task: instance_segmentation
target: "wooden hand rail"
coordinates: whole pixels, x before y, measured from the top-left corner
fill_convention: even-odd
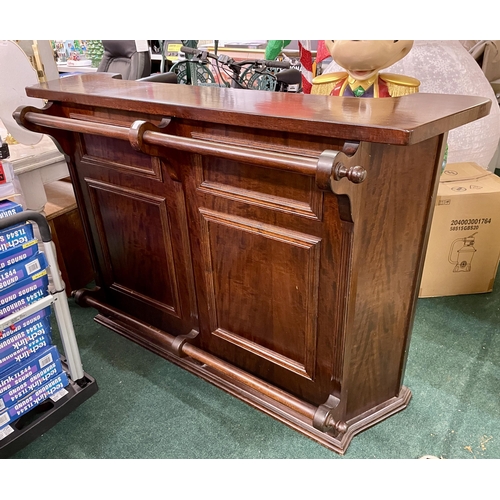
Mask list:
[[[38,112],[28,111],[22,115],[17,121],[26,122],[43,127],[61,129],[74,132],[98,135],[125,140],[129,140],[135,148],[137,143],[154,145],[178,150],[224,158],[277,169],[289,171],[304,175],[315,176],[317,171],[318,158],[311,158],[262,150],[260,149],[208,142],[197,139],[175,136],[163,133],[160,129],[149,123],[140,121],[134,123],[131,128],[115,125],[111,125],[43,114]],[[139,133],[141,138],[136,138]]]
[[[47,128],[55,128],[80,133],[97,135],[129,141],[132,147],[139,151],[143,151],[145,145],[153,145],[198,154],[213,156],[263,167],[276,169],[314,177],[318,188],[324,190],[332,190],[331,183],[345,177],[353,183],[362,183],[366,177],[366,171],[361,167],[357,166],[347,169],[340,161],[346,154],[350,156],[355,153],[359,144],[349,143],[345,144],[341,155],[337,158],[339,151],[325,150],[317,157],[308,157],[291,154],[286,154],[254,148],[210,142],[186,137],[170,135],[163,132],[164,128],[163,123],[169,124],[170,120],[165,120],[158,127],[149,122],[137,120],[129,128],[122,126],[50,115],[31,107],[17,109],[14,115],[18,123],[27,128],[28,122],[38,127]]]
[[[120,139],[128,140],[129,134],[129,129],[125,127],[115,125],[98,123],[89,121],[77,120],[69,118],[47,115],[37,112],[29,111],[21,116],[21,122],[17,117],[17,111],[14,115],[16,119],[21,125],[26,126],[24,122],[26,121],[38,126],[50,128],[61,129],[74,132],[85,133]]]

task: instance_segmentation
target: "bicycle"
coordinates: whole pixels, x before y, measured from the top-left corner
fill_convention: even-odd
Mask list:
[[[193,57],[175,63],[169,71],[176,73],[178,83],[205,86],[212,86],[282,92],[301,92],[301,74],[299,70],[290,67],[290,61],[250,60],[236,61],[227,55],[223,54],[216,55],[202,49],[198,49],[182,46],[180,52]]]

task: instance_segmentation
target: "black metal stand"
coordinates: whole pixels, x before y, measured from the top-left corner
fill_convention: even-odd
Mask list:
[[[98,388],[96,381],[85,373],[84,378],[81,382],[83,387],[76,383],[70,380],[70,384],[65,388],[69,393],[54,403],[50,398],[40,404],[11,424],[14,431],[6,437],[0,441],[0,459],[8,458],[19,451],[32,442],[41,435],[45,433],[84,402],[97,392]],[[67,371],[67,366],[63,358],[62,360],[63,370]]]

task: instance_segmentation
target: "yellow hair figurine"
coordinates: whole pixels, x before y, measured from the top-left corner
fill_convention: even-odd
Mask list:
[[[334,61],[346,71],[342,72],[327,73],[313,79],[311,94],[322,95],[361,97],[396,97],[418,92],[420,83],[417,79],[403,75],[387,73],[380,73],[381,70],[394,64],[408,54],[414,44],[412,40],[329,40],[325,42]]]

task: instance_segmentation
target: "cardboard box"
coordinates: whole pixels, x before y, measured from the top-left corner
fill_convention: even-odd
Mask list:
[[[38,239],[32,239],[25,243],[16,247],[11,248],[5,251],[0,251],[0,270],[2,270],[17,263],[27,259],[35,255],[39,250],[38,243]]]
[[[456,163],[447,165],[440,180],[419,293],[419,297],[431,297],[483,293],[492,291],[500,256],[500,178],[493,173],[486,170],[474,163]]]
[[[39,276],[39,272],[47,269],[48,265],[43,253],[36,253],[34,256],[10,266],[0,271],[0,292],[2,299],[0,302],[1,306],[5,303],[4,299],[6,291],[11,291],[16,287],[21,287],[21,284],[26,281],[30,277]]]
[[[14,215],[23,211],[23,207],[19,204],[8,200],[3,200],[1,201],[0,202],[0,219],[1,219]]]
[[[65,372],[62,372],[51,379],[40,388],[32,392],[27,396],[8,408],[5,412],[0,412],[0,429],[10,423],[13,422],[33,408],[47,399],[56,395],[60,391],[69,385],[69,380]]]
[[[3,378],[5,372],[12,370],[14,366],[19,365],[27,360],[27,358],[44,349],[52,345],[51,332],[45,327],[41,327],[29,334],[22,333],[15,335],[2,343],[3,347],[0,353],[0,378]]]
[[[34,234],[32,225],[27,223],[9,227],[3,230],[0,230],[0,250],[2,252],[26,243],[29,241],[34,239]]]
[[[48,306],[12,324],[0,332],[0,344],[4,340],[10,336],[22,331],[41,320],[45,319],[50,325],[50,317],[52,310],[50,306]]]
[[[47,271],[46,269],[38,273],[19,282],[18,287],[11,291],[0,295],[0,319],[10,315],[33,303],[49,294],[48,287],[49,282],[48,278]]]
[[[1,375],[0,380],[0,412],[20,400],[45,383],[57,374],[63,371],[57,346],[53,346],[37,355],[28,359],[28,361]]]

